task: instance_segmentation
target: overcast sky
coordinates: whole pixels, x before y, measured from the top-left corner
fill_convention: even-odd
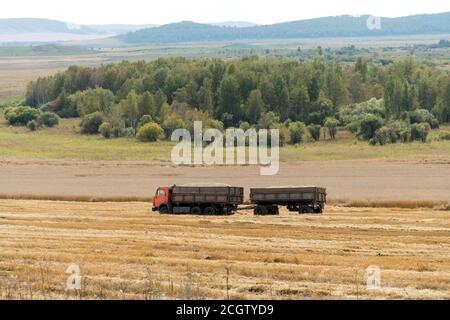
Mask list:
[[[307,1],[301,0],[157,0],[63,0],[59,1],[51,0],[13,0],[11,1],[4,1],[0,10],[0,18],[10,18],[27,17],[55,19],[80,24],[97,24],[118,23],[141,24],[162,24],[187,20],[199,22],[244,21],[266,24],[325,16],[347,14],[355,15],[366,14],[388,17],[402,16],[421,13],[433,13],[450,11],[450,0],[311,0]]]

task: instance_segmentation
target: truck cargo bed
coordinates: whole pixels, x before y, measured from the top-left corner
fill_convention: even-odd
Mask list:
[[[172,201],[175,203],[186,204],[184,203],[213,204],[217,204],[238,205],[244,203],[244,189],[240,187],[218,187],[210,186],[206,187],[178,186],[174,186],[172,193]]]

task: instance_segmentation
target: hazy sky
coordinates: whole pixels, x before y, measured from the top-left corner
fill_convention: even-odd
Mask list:
[[[64,0],[60,1],[50,0],[14,0],[10,1],[4,1],[0,13],[0,18],[12,18],[23,17],[46,18],[66,21],[81,24],[129,23],[134,24],[150,23],[161,24],[189,20],[199,22],[214,22],[234,20],[249,21],[265,24],[331,15],[349,14],[353,15],[364,14],[391,17],[422,13],[433,13],[450,11],[450,0],[444,0],[292,0],[161,0],[157,1],[147,0]]]

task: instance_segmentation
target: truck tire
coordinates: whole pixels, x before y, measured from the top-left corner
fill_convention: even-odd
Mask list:
[[[213,206],[208,206],[210,207],[206,207],[204,211],[204,214],[207,215],[216,215],[217,213],[217,211],[215,207]]]
[[[268,215],[269,212],[267,207],[263,206],[257,206],[254,210],[254,214],[256,215],[260,215],[260,216],[264,215]]]
[[[201,215],[203,212],[201,207],[195,206],[196,207],[192,207],[191,210],[191,214],[196,215]]]
[[[169,214],[169,208],[166,206],[161,206],[159,209],[159,213],[162,214]]]

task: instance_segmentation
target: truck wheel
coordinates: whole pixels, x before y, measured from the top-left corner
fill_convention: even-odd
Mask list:
[[[211,206],[212,207],[206,207],[204,211],[204,214],[207,215],[213,215],[217,214],[217,212],[216,208]]]
[[[313,208],[309,207],[311,206],[305,205],[301,205],[299,208],[299,213],[302,214],[309,214],[314,212]]]
[[[257,206],[254,210],[254,214],[257,215],[266,215],[268,214],[268,210],[267,207],[263,206]]]
[[[196,215],[201,215],[202,213],[202,209],[199,207],[192,207],[191,210],[191,214]]]
[[[159,209],[159,213],[162,214],[169,214],[169,210],[167,206],[161,206]]]

